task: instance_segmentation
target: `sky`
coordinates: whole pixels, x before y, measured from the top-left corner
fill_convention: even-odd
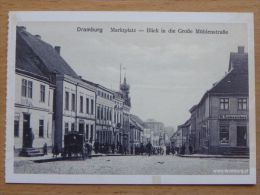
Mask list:
[[[85,79],[103,85],[114,90],[119,90],[120,70],[120,63],[123,67],[122,76],[126,75],[127,82],[130,86],[130,93],[132,105],[131,109],[131,113],[139,116],[143,121],[152,118],[163,123],[167,126],[177,127],[177,125],[183,124],[190,116],[189,110],[193,105],[197,104],[205,92],[211,88],[213,84],[221,79],[228,70],[230,52],[236,52],[238,46],[244,46],[247,52],[247,30],[245,24],[229,24],[175,23],[123,23],[101,22],[97,23],[85,22],[37,22],[26,22],[17,24],[26,27],[27,31],[31,33],[40,35],[42,40],[47,42],[53,46],[61,46],[61,55],[70,66],[80,75]],[[229,33],[225,35],[199,34],[194,33],[195,29],[221,30],[226,29]],[[137,32],[131,33],[110,32],[110,27],[137,29]],[[94,32],[82,32],[77,31],[78,27],[83,28],[88,27],[104,29],[102,33]],[[168,33],[168,29],[189,29],[194,31],[192,33]],[[147,33],[146,28],[152,28],[165,29],[166,33]],[[139,28],[145,32],[138,32]]]

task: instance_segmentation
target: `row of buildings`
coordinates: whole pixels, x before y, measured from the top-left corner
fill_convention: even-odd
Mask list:
[[[239,155],[237,154],[249,155],[249,101],[248,66],[248,54],[244,51],[244,47],[240,46],[237,52],[231,52],[229,63],[228,72],[224,77],[214,84],[212,88],[206,91],[199,102],[190,108],[190,118],[182,124],[178,126],[178,128],[171,138],[171,144],[177,148],[185,147],[185,153],[195,153],[218,154],[232,154]]]
[[[131,104],[131,100],[129,94],[130,86],[127,84],[126,77],[120,85],[120,89],[116,90],[112,90],[100,85],[84,79],[75,72],[60,55],[61,48],[57,46],[54,47],[42,40],[39,35],[33,35],[26,31],[26,27],[18,26],[16,36],[15,95],[14,134],[14,146],[16,151],[29,148],[41,148],[45,145],[52,148],[55,144],[58,148],[63,148],[64,139],[64,135],[71,131],[78,131],[84,134],[85,140],[92,144],[97,141],[100,144],[121,144],[127,152],[136,145],[141,143],[143,135],[143,128],[142,121],[137,117],[130,114]]]

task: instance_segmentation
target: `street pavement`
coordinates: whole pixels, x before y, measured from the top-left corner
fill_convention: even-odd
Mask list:
[[[84,160],[79,159],[69,160],[63,160],[38,163],[34,162],[35,159],[25,158],[21,159],[17,158],[14,163],[14,173],[39,174],[77,174],[110,175],[182,175],[191,175],[232,174],[248,174],[249,168],[249,159],[215,158],[188,158],[169,155],[169,156],[145,156],[102,156]]]

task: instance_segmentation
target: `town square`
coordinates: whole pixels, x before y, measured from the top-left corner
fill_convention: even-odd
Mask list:
[[[114,31],[108,32],[111,27],[109,23],[98,23],[88,31],[77,30],[81,24],[66,26],[61,23],[47,24],[22,23],[16,26],[15,89],[13,134],[14,138],[14,174],[60,174],[113,175],[248,175],[250,168],[250,151],[248,58],[246,41],[229,37],[231,33],[238,32],[243,36],[246,32],[242,24],[231,27],[212,25],[210,30],[205,30],[195,35],[191,33],[181,33],[177,35],[160,35],[152,31],[146,32],[143,24],[129,24],[129,28],[136,28],[135,32]],[[50,29],[73,29],[59,36]],[[172,24],[157,24],[159,29],[173,29]],[[210,41],[215,39],[214,36],[221,36],[221,40],[214,48]],[[189,29],[202,29],[201,24],[190,24]],[[233,47],[220,50],[228,41]],[[226,33],[215,33],[223,28]],[[209,40],[208,42],[202,42],[202,36]],[[124,24],[114,24],[119,26]]]

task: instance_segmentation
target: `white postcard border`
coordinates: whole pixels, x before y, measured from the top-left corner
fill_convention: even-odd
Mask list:
[[[222,13],[180,12],[176,13],[168,12],[80,12],[52,12],[46,11],[23,12],[16,11],[9,13],[8,51],[7,64],[7,77],[6,118],[6,145],[5,168],[5,179],[7,183],[48,183],[79,184],[256,184],[256,151],[255,101],[254,46],[254,21],[252,13]],[[250,171],[249,175],[154,175],[156,176],[148,175],[73,175],[51,174],[51,178],[49,174],[15,174],[13,166],[14,161],[13,150],[13,144],[14,142],[12,129],[14,116],[14,93],[15,85],[14,81],[15,73],[15,60],[16,24],[21,21],[40,22],[40,21],[71,22],[89,21],[96,22],[100,21],[115,22],[123,21],[140,22],[187,22],[191,23],[195,22],[206,23],[246,23],[248,27],[248,48],[249,70],[249,95],[250,103],[249,107],[250,141]]]

